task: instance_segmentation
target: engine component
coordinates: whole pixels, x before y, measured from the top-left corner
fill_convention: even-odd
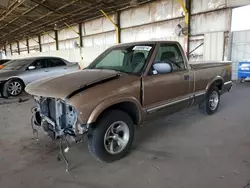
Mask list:
[[[55,132],[50,128],[50,124],[45,120],[43,120],[41,124],[41,127],[44,133],[49,136],[52,140],[55,140],[56,139]]]
[[[58,99],[35,97],[35,102],[36,100],[37,107],[32,109],[33,116],[31,122],[33,133],[38,138],[38,132],[34,127],[34,124],[41,128],[43,132],[53,140],[60,140],[59,148],[60,152],[57,158],[59,160],[63,159],[66,165],[66,171],[70,170],[69,169],[69,163],[66,157],[65,153],[68,153],[69,149],[69,144],[67,138],[67,136],[73,137],[76,143],[80,143],[82,135],[88,131],[87,126],[79,124],[77,114],[74,108],[63,101]]]

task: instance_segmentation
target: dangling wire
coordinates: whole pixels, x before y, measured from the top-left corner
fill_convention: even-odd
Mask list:
[[[62,157],[66,165],[66,172],[70,171],[69,170],[69,162],[65,154],[66,153],[68,153],[69,149],[69,144],[67,139],[65,135],[64,136],[60,138],[60,146],[59,144],[60,149],[60,153],[57,158],[60,162],[61,158]],[[64,142],[66,145],[66,146],[64,149],[63,146]]]
[[[32,127],[33,134],[35,137],[37,141],[39,141],[38,134],[38,133],[37,129],[34,128],[35,116],[33,115],[31,119],[31,129]]]

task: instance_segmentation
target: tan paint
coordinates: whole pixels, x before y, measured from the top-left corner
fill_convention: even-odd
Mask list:
[[[146,113],[143,109],[141,105],[137,99],[133,97],[129,96],[115,96],[115,98],[109,98],[104,101],[95,108],[92,112],[89,118],[88,119],[87,124],[90,124],[96,121],[100,114],[106,109],[116,104],[118,104],[124,102],[130,102],[134,104],[137,108],[139,111],[139,120],[137,124],[140,124],[142,119],[142,117],[144,117]]]
[[[118,78],[110,81],[93,87],[85,90],[83,92],[79,93],[68,100],[67,102],[71,105],[75,107],[77,111],[82,122],[87,123],[93,123],[98,115],[94,114],[99,114],[105,109],[113,104],[120,102],[127,102],[127,98],[128,99],[136,104],[139,108],[139,112],[144,111],[140,105],[140,76],[134,76],[123,74]],[[107,105],[108,102],[111,105]],[[96,111],[93,113],[94,109]],[[142,114],[139,116],[143,116]],[[99,109],[99,111],[96,110]]]

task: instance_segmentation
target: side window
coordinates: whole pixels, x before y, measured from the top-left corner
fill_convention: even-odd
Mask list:
[[[38,69],[47,68],[48,67],[47,62],[48,61],[44,59],[40,59],[35,61],[29,66],[33,66],[36,68],[34,69]]]
[[[153,64],[152,71],[153,74],[162,74],[166,73],[184,71],[185,69],[185,65],[183,57],[180,50],[178,46],[174,44],[161,44],[161,46],[160,46],[155,60]],[[163,70],[156,70],[154,69],[159,69],[157,68],[163,68]]]
[[[50,64],[50,67],[54,67],[65,66],[66,64],[66,63],[59,59],[54,58],[49,60]]]

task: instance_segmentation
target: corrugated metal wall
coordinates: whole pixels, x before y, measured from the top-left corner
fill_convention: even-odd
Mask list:
[[[128,42],[146,40],[178,40],[184,47],[185,41],[184,37],[177,37],[174,31],[177,24],[184,21],[183,16],[184,14],[178,0],[159,0],[154,2],[145,4],[136,8],[132,8],[121,11],[120,19],[121,23],[121,42]],[[225,43],[226,46],[220,47],[218,50],[220,55],[216,56],[217,60],[222,60],[221,54],[221,50],[225,50],[223,52],[224,56],[227,56],[227,48],[228,32],[230,31],[231,13],[231,9],[228,7],[250,4],[249,0],[194,0],[192,3],[191,34],[191,41],[190,46],[191,50],[202,43],[206,43],[205,44],[192,53],[192,60],[203,60],[205,55],[207,57],[214,53],[208,46],[211,45],[206,39],[207,34],[217,32],[224,33],[224,38],[217,38],[219,44]],[[49,35],[54,36],[54,32],[50,32],[41,36],[42,46],[42,53],[38,52],[39,48],[37,43],[38,39],[37,37],[33,38],[36,40],[29,39],[30,49],[31,54],[27,55],[27,51],[22,50],[21,55],[15,54],[11,57],[9,47],[8,45],[7,54],[10,58],[18,58],[26,56],[49,55],[54,55],[63,57],[71,61],[81,61],[80,49],[76,47],[75,43],[79,43],[79,38],[76,33],[69,28],[59,31],[59,51],[56,51],[56,45],[54,40]],[[83,37],[83,44],[82,53],[83,61],[85,65],[89,64],[96,56],[108,47],[116,43],[115,28],[105,17],[100,18],[89,21],[82,24]],[[110,17],[116,22],[116,15],[114,14]],[[78,32],[78,24],[72,27]],[[16,49],[15,43],[13,45],[12,49]],[[25,45],[21,47],[25,50]],[[206,53],[204,54],[204,49]]]
[[[216,32],[214,33],[209,33],[205,34],[204,43],[204,59],[207,60],[223,60],[224,38],[225,40],[224,33],[225,32]]]

